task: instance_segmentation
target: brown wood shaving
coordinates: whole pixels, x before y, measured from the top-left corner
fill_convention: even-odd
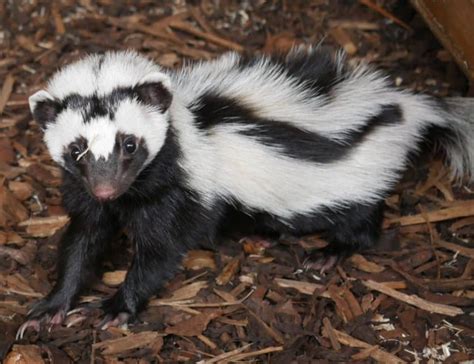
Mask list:
[[[455,316],[460,315],[465,312],[460,308],[448,305],[434,303],[421,298],[415,295],[410,295],[403,293],[397,291],[384,285],[385,284],[368,280],[370,281],[363,281],[362,283],[369,288],[376,290],[405,303],[412,305],[429,312],[437,313],[449,316]]]

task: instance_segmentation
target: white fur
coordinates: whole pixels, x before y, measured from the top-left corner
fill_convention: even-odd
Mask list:
[[[277,121],[292,122],[298,127],[340,140],[349,132],[360,128],[366,121],[368,117],[379,113],[382,105],[386,104],[386,94],[389,90],[387,80],[378,73],[369,70],[366,66],[362,65],[355,69],[347,80],[335,87],[333,91],[334,99],[331,103],[326,103],[324,97],[314,97],[294,80],[286,77],[279,67],[272,64],[264,58],[252,67],[241,70],[236,66],[239,59],[237,54],[229,53],[213,61],[186,68],[172,77],[175,91],[187,105],[208,91],[224,96],[236,99],[252,109],[257,116]]]
[[[331,92],[330,103],[320,97],[310,97],[301,87],[283,75],[279,69],[264,59],[258,64],[242,70],[237,67],[238,57],[232,53],[211,62],[202,63],[196,67],[189,67],[172,77],[180,103],[175,103],[171,113],[183,150],[182,167],[189,172],[189,184],[204,196],[204,201],[211,205],[216,198],[235,200],[252,209],[262,209],[283,218],[316,211],[323,206],[336,209],[352,202],[367,203],[377,201],[396,183],[406,165],[409,152],[413,152],[427,125],[447,125],[446,115],[427,98],[390,88],[385,77],[363,65],[358,66],[340,83]],[[277,149],[265,146],[256,140],[237,132],[239,127],[224,124],[213,128],[211,134],[202,134],[193,125],[192,117],[185,107],[207,91],[236,99],[267,120],[290,122],[300,128],[315,132],[335,140],[344,141],[349,132],[360,129],[371,117],[380,113],[385,104],[400,104],[404,120],[400,123],[379,127],[362,143],[352,150],[349,156],[334,163],[321,164],[285,157]]]
[[[80,112],[68,109],[59,114],[55,123],[49,124],[44,134],[44,138],[53,159],[64,166],[63,155],[66,147],[79,137],[84,137],[88,142],[89,150],[97,159],[102,157],[107,159],[112,152],[114,147],[117,133],[129,134],[145,140],[149,155],[146,163],[151,161],[161,148],[164,142],[168,125],[166,116],[155,110],[144,106],[133,100],[128,100],[120,104],[115,114],[113,122],[106,117],[99,117],[84,123]]]
[[[148,153],[147,163],[153,159],[159,151],[164,143],[168,126],[168,117],[167,113],[164,114],[155,109],[143,105],[131,100],[126,100],[120,104],[115,114],[115,119],[114,123],[117,127],[117,130],[123,133],[132,135],[145,140]]]
[[[48,84],[47,88],[51,95],[58,99],[62,99],[67,96],[74,93],[84,96],[89,96],[95,93],[102,95],[110,93],[113,89],[123,86],[125,87],[137,85],[146,75],[154,73],[163,73],[160,67],[151,61],[135,52],[131,51],[125,52],[108,52],[103,57],[100,55],[91,55],[77,62],[71,64],[63,68],[57,73],[53,77]]]
[[[332,90],[329,100],[311,95],[296,81],[287,77],[281,69],[264,59],[250,68],[237,68],[238,58],[237,54],[227,54],[213,61],[201,63],[168,76],[152,63],[134,53],[107,53],[99,72],[97,56],[92,56],[63,70],[50,82],[48,90],[52,97],[59,99],[71,93],[89,95],[93,93],[106,94],[118,86],[130,86],[148,80],[159,80],[173,92],[173,101],[168,111],[177,135],[182,154],[178,164],[186,171],[188,186],[199,192],[202,202],[211,208],[217,197],[239,202],[250,209],[264,210],[284,219],[300,214],[313,212],[323,207],[337,209],[349,203],[365,203],[378,201],[396,182],[406,165],[408,156],[421,137],[423,129],[429,124],[447,125],[448,119],[428,98],[392,89],[384,77],[364,66],[357,67],[336,86]],[[369,118],[380,113],[385,104],[399,104],[402,110],[403,122],[378,127],[361,143],[353,148],[347,157],[333,163],[321,164],[287,157],[276,148],[263,145],[259,140],[239,133],[239,129],[254,127],[220,124],[204,134],[195,126],[192,112],[187,107],[207,91],[236,99],[262,117],[275,122],[289,122],[300,128],[318,133],[334,140],[344,141],[349,132],[360,129]],[[112,139],[118,131],[144,138],[151,154],[149,160],[155,156],[163,145],[168,127],[168,115],[143,106],[132,100],[121,103],[115,115],[116,120],[97,119],[87,124],[82,123],[80,114],[66,109],[46,130],[45,139],[53,158],[60,163],[64,147],[78,136],[85,136],[91,144],[91,153],[107,158],[113,147]],[[470,164],[474,159],[474,145],[470,144]],[[451,153],[455,165],[464,163],[456,159],[457,151]],[[342,57],[337,57],[338,69],[342,70]],[[35,106],[38,96],[29,101]],[[472,129],[467,134],[473,136]]]
[[[460,180],[466,175],[472,182],[474,179],[474,98],[458,97],[445,99],[450,108],[450,113],[444,117],[450,122],[452,129],[456,135],[455,139],[444,144],[443,147],[446,151],[447,155],[447,160],[451,168],[452,174],[454,178]]]
[[[48,124],[45,131],[44,138],[53,159],[64,166],[62,156],[66,147],[78,137],[86,138],[90,152],[97,158],[103,157],[107,159],[113,150],[117,132],[134,135],[145,140],[148,151],[147,163],[153,159],[161,148],[164,142],[168,125],[167,116],[158,110],[141,104],[134,100],[126,100],[121,103],[116,111],[114,120],[110,120],[106,117],[96,118],[85,124],[80,112],[68,109],[61,112],[54,123]],[[94,94],[106,95],[119,87],[130,87],[151,81],[162,82],[165,87],[171,89],[170,77],[162,72],[160,67],[134,52],[110,52],[102,56],[92,55],[65,67],[54,76],[49,83],[47,90],[40,90],[29,98],[30,107],[33,112],[38,102],[46,99],[61,100],[70,94],[78,94],[82,96],[90,96]]]
[[[377,201],[397,181],[400,172],[406,165],[408,151],[412,150],[419,137],[421,129],[426,123],[426,116],[433,116],[435,122],[442,122],[439,116],[433,115],[432,109],[416,96],[393,92],[391,101],[402,103],[405,123],[381,127],[376,130],[366,142],[360,144],[347,158],[331,164],[319,164],[285,157],[274,148],[264,146],[256,140],[237,133],[239,127],[226,125],[215,127],[211,135],[200,134],[192,125],[192,121],[184,108],[175,107],[172,111],[183,151],[182,165],[190,174],[189,184],[201,193],[209,205],[218,197],[235,200],[252,209],[262,209],[284,218],[289,218],[295,214],[313,212],[324,206],[330,208],[336,209],[352,202],[367,203]]]
[[[34,94],[30,96],[28,100],[30,109],[32,111],[35,109],[38,102],[48,100],[54,100],[54,97],[49,93],[45,90],[39,90]]]

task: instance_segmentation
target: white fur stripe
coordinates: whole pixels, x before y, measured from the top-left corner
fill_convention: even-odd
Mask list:
[[[323,206],[336,209],[348,203],[367,203],[377,201],[395,184],[406,165],[407,157],[421,137],[423,128],[429,123],[444,123],[441,117],[423,97],[387,91],[384,101],[388,103],[400,103],[404,117],[402,123],[379,127],[362,143],[354,148],[349,157],[334,163],[320,165],[306,161],[292,159],[284,156],[275,150],[239,133],[236,126],[224,125],[214,127],[210,135],[201,134],[193,125],[192,116],[183,108],[176,105],[172,111],[174,124],[178,130],[178,135],[183,152],[182,165],[189,174],[190,186],[200,192],[210,206],[216,198],[237,200],[248,208],[261,209],[284,218],[316,211]],[[378,99],[375,94],[371,96],[376,108]]]

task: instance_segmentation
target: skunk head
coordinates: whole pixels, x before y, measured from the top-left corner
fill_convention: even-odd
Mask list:
[[[126,192],[138,175],[154,158],[164,144],[169,124],[168,110],[172,100],[170,79],[157,65],[133,52],[111,52],[101,55],[93,55],[65,67],[53,76],[46,90],[39,91],[29,98],[30,109],[35,119],[44,131],[44,140],[53,159],[65,169],[83,182],[90,193],[100,200],[111,200]]]

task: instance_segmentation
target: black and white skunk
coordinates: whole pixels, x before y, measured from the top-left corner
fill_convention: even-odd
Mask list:
[[[474,102],[469,99],[438,99],[395,89],[382,74],[363,65],[351,68],[339,54],[333,56],[320,49],[299,48],[284,56],[245,58],[233,53],[175,71],[166,70],[133,51],[93,55],[65,67],[52,77],[47,88],[29,98],[32,113],[44,131],[44,139],[52,157],[64,169],[63,200],[71,221],[60,245],[57,283],[50,294],[35,305],[18,334],[20,338],[28,327],[38,330],[41,323],[52,325],[61,323],[97,266],[107,244],[121,228],[125,228],[135,247],[133,262],[124,282],[115,295],[103,304],[106,315],[101,327],[121,324],[133,317],[176,271],[184,254],[201,243],[212,243],[229,213],[237,210],[253,218],[257,226],[268,231],[298,235],[322,231],[329,243],[330,253],[337,254],[373,246],[380,235],[384,200],[398,181],[409,160],[426,140],[440,142],[454,176],[471,176],[474,169]]]

